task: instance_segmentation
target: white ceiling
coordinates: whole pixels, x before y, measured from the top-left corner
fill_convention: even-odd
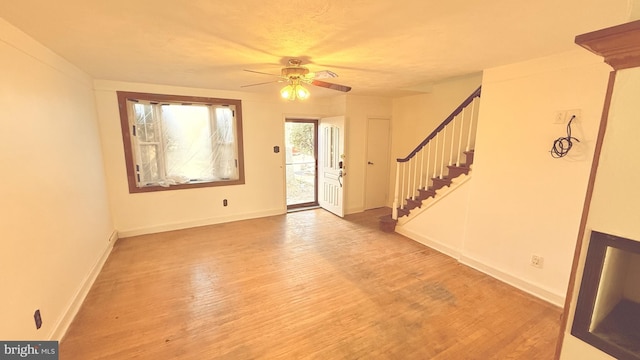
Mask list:
[[[246,69],[276,74],[291,56],[301,58],[311,71],[332,70],[340,76],[328,81],[351,86],[353,95],[400,95],[427,88],[429,84],[447,78],[466,75],[487,68],[574,49],[575,35],[626,22],[629,18],[632,0],[269,0],[104,0],[0,0],[0,16],[97,79],[163,84],[214,89],[273,92],[282,85],[272,84],[243,88],[239,86],[276,79],[269,76],[242,71]],[[320,96],[338,92],[314,87],[311,92]]]

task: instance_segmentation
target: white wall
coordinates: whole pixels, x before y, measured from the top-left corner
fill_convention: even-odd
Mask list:
[[[59,339],[81,298],[91,280],[92,272],[110,246],[109,242],[113,229],[109,212],[91,78],[86,75],[0,18],[0,106],[3,111],[0,134],[0,163],[2,167],[0,222],[2,237],[0,244],[0,340]],[[36,330],[33,315],[36,308],[41,310],[43,324],[41,330]]]
[[[423,244],[454,258],[459,259],[464,246],[464,242],[467,230],[466,226],[468,215],[471,192],[471,183],[474,177],[465,177],[464,182],[451,190],[444,188],[438,191],[438,196],[425,202],[424,207],[429,206],[422,213],[396,228],[398,232]]]
[[[475,160],[467,237],[465,241],[463,261],[499,275],[508,274],[503,280],[511,282],[552,302],[561,305],[566,292],[588,178],[608,79],[609,67],[583,50],[577,49],[571,52],[486,70],[484,76],[477,135]],[[572,135],[580,140],[565,158],[553,159],[549,152],[555,139],[566,135],[566,126],[554,124],[554,113],[558,110],[581,109],[581,117],[572,127]],[[529,265],[532,254],[544,257],[544,269],[538,269]]]
[[[393,99],[392,144],[392,160],[405,157],[441,123],[470,95],[482,84],[482,73],[466,76],[447,80],[432,86],[432,91],[428,93]],[[394,173],[396,168],[392,166]]]

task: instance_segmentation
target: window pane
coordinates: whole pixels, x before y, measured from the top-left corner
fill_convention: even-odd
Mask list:
[[[217,107],[215,111],[216,128],[215,133],[214,152],[215,156],[213,161],[214,171],[218,179],[225,180],[238,179],[238,173],[236,165],[237,153],[237,145],[234,141],[235,136],[234,131],[234,126],[233,111],[227,107]]]
[[[158,149],[157,145],[142,145],[139,147],[140,151],[140,159],[141,161],[139,174],[140,178],[140,183],[144,185],[158,182],[160,178],[160,174],[158,166]]]
[[[138,103],[134,105],[135,117],[136,117],[135,121],[137,132],[138,140],[144,142],[153,142],[157,141],[156,136],[155,126],[153,114],[153,109],[152,105],[148,104],[142,104]]]
[[[167,177],[180,178],[184,180],[201,181],[213,180],[213,152],[211,144],[212,138],[211,123],[209,113],[209,107],[197,105],[162,105],[162,119],[164,142],[165,158]]]
[[[215,108],[216,119],[216,123],[217,143],[232,143],[234,139],[233,126],[233,115],[231,109],[227,108]]]

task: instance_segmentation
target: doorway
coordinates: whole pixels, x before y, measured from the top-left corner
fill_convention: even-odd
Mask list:
[[[365,210],[388,206],[389,183],[390,169],[389,152],[390,142],[390,119],[369,118],[367,128],[367,163],[365,185]]]
[[[286,202],[288,210],[318,206],[318,194],[317,187],[318,182],[317,171],[318,143],[317,139],[318,129],[318,121],[310,119],[286,119],[285,124],[286,164]]]

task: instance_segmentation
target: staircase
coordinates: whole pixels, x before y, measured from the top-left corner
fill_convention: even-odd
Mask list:
[[[410,218],[417,209],[421,209],[428,199],[437,198],[444,188],[459,183],[454,180],[463,176],[469,176],[474,155],[475,136],[481,89],[480,86],[459,106],[428,136],[407,156],[396,160],[395,190],[392,214],[380,217],[380,228],[384,231],[393,232],[399,219],[405,217]]]

